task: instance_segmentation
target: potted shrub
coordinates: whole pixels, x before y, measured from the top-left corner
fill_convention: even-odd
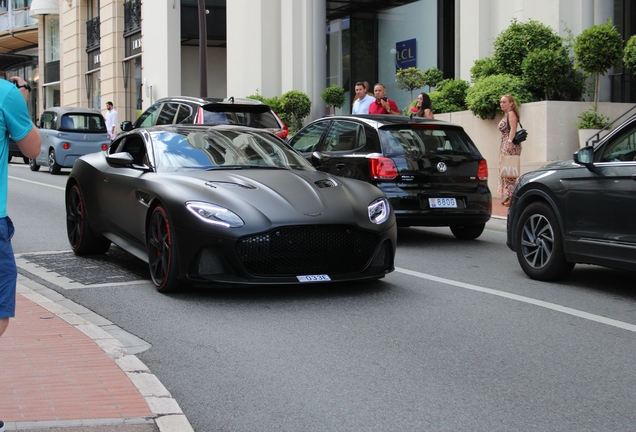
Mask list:
[[[343,88],[334,84],[325,89],[322,94],[322,101],[329,107],[333,107],[333,111],[332,114],[335,114],[335,108],[342,108],[345,102],[345,92]]]
[[[577,62],[577,66],[587,73],[595,75],[593,110],[597,110],[599,94],[600,78],[603,75],[612,67],[619,64],[623,57],[623,40],[617,30],[612,24],[611,18],[606,23],[593,26],[583,31],[576,39],[574,46],[574,52]]]
[[[582,149],[587,143],[588,139],[597,134],[598,132],[609,124],[609,117],[600,114],[592,108],[581,113],[578,117],[579,121],[575,122],[579,129],[579,142]],[[600,139],[600,135],[596,138]]]
[[[623,62],[627,68],[632,68],[636,67],[636,35],[632,35],[629,39],[624,50]]]

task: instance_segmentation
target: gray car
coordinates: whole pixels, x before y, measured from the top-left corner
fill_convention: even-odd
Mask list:
[[[69,107],[52,107],[43,112],[40,118],[41,150],[36,159],[30,159],[29,163],[31,171],[38,171],[41,166],[47,166],[50,174],[58,174],[62,168],[71,168],[76,160],[81,156],[91,153],[108,150],[110,143],[110,138],[107,132],[104,118],[98,110],[85,108]]]

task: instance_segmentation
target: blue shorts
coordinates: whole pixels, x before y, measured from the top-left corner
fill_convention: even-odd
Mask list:
[[[17,270],[15,259],[10,241],[14,233],[14,225],[9,217],[0,218],[0,319],[15,317]]]

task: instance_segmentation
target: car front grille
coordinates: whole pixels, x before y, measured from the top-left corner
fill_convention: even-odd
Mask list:
[[[337,274],[362,271],[370,261],[377,246],[379,239],[376,234],[362,231],[350,226],[335,225],[325,226],[295,226],[278,228],[267,233],[240,239],[237,243],[237,253],[245,269],[252,275],[296,275]]]

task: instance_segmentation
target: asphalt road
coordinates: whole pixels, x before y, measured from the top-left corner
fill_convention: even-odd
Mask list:
[[[117,284],[74,290],[48,284],[70,299],[90,309],[153,346],[138,356],[171,392],[197,431],[344,431],[544,431],[613,431],[634,430],[636,415],[633,405],[636,371],[630,360],[636,355],[636,298],[632,273],[578,265],[569,279],[556,284],[528,280],[505,245],[505,221],[493,220],[478,241],[458,241],[447,228],[400,229],[396,271],[377,283],[227,290],[194,290],[172,295],[157,294],[149,283]],[[45,172],[33,173],[20,163],[10,164],[9,211],[19,231],[13,241],[15,253],[66,251],[63,192],[66,175],[52,176]],[[104,264],[126,269],[122,255],[110,252]],[[131,257],[130,268],[144,267]]]

